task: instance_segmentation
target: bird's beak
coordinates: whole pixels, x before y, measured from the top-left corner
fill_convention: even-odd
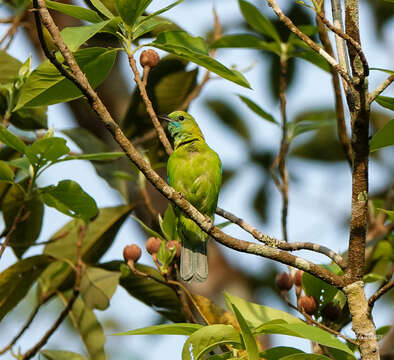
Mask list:
[[[160,115],[157,117],[168,122],[172,122],[172,119],[165,115]]]

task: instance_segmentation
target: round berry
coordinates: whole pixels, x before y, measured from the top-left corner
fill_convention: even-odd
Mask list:
[[[152,255],[157,253],[159,250],[161,243],[161,239],[154,237],[149,237],[146,242],[146,249],[148,253]]]
[[[317,303],[313,296],[301,296],[298,300],[298,302],[297,303],[299,308],[304,310],[307,314],[311,315],[315,313],[317,309]]]
[[[281,273],[276,275],[275,280],[276,286],[282,291],[286,291],[290,290],[293,285],[293,279],[291,275],[285,272],[284,272]]]
[[[296,286],[302,286],[302,277],[304,272],[303,270],[299,270],[295,273],[294,278],[294,282]]]
[[[152,68],[156,66],[159,62],[160,58],[158,54],[155,50],[151,49],[149,49],[143,51],[140,56],[140,63],[142,67],[148,66]]]
[[[141,256],[141,249],[138,245],[134,244],[126,246],[125,246],[123,251],[123,255],[126,262],[130,261],[137,262],[138,260]]]
[[[176,252],[176,257],[180,257],[181,253],[181,245],[179,241],[175,240],[171,240],[166,244],[166,248],[169,249],[171,249],[175,247],[177,251]]]

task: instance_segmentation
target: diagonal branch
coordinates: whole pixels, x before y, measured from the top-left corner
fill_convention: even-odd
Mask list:
[[[394,81],[394,74],[392,74],[377,87],[374,91],[369,94],[368,100],[368,104],[371,104],[376,98],[378,96]]]
[[[143,158],[124,134],[117,123],[113,119],[97,94],[90,85],[86,77],[77,64],[71,52],[62,39],[59,31],[47,9],[45,4],[45,0],[34,0],[34,5],[38,9],[42,22],[49,32],[54,42],[62,54],[73,75],[74,82],[86,97],[94,111],[96,112],[102,122],[128,157],[146,177],[158,191],[180,208],[188,216],[204,231],[210,235],[217,241],[228,247],[240,251],[272,259],[280,262],[303,270],[331,284],[340,288],[344,285],[342,277],[334,274],[327,270],[315,264],[304,259],[287,253],[278,249],[237,239],[222,232],[219,228],[215,227],[212,220],[202,214],[186,200],[183,196],[168,185],[151,167]]]
[[[370,310],[372,309],[376,301],[382,296],[389,291],[394,288],[394,279],[392,279],[392,280],[388,282],[378,290],[369,298],[368,303]]]

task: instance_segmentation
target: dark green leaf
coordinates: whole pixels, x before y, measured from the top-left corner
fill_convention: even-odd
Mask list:
[[[26,146],[18,137],[13,134],[2,125],[0,125],[0,142],[1,142],[14,149],[22,153],[24,153]]]
[[[151,18],[141,22],[141,23],[136,26],[136,30],[133,33],[133,40],[134,40],[149,32],[153,31],[156,28],[165,25],[171,24],[171,21],[167,20],[168,19],[156,18]]]
[[[240,326],[242,334],[243,342],[245,345],[248,355],[248,360],[259,360],[259,354],[256,341],[248,325],[240,312],[235,305],[232,305],[232,308],[235,315]]]
[[[0,320],[22,300],[28,292],[30,288],[45,268],[49,265],[52,260],[48,255],[37,255],[19,261],[5,270],[0,275]]]
[[[290,347],[280,346],[279,347],[275,347],[268,349],[262,353],[260,353],[260,356],[267,360],[279,360],[286,356],[300,354],[304,354],[304,352],[298,349]]]
[[[376,98],[376,102],[382,106],[393,111],[394,111],[394,98],[385,96],[377,96]]]
[[[47,60],[42,63],[31,73],[23,87],[17,104],[14,110],[27,106],[49,105],[69,101],[81,97],[82,95],[79,89],[69,80],[64,78],[50,62]],[[74,53],[75,58],[81,69],[84,72],[93,88],[97,87],[106,78],[113,66],[116,56],[118,50],[92,47],[91,48],[81,49]]]
[[[276,42],[266,42],[255,36],[250,34],[234,34],[232,35],[223,36],[215,41],[210,45],[210,48],[245,48],[258,49],[267,51],[272,52],[280,56],[280,48]]]
[[[116,8],[119,14],[124,22],[129,25],[134,25],[138,17],[142,15],[145,10],[152,1],[153,0],[115,0]]]
[[[330,360],[330,358],[326,356],[317,354],[293,354],[281,358],[281,360]]]
[[[182,360],[199,360],[203,358],[203,355],[212,350],[218,346],[226,344],[234,344],[238,345],[241,343],[240,334],[230,325],[217,324],[203,327],[189,336],[183,347],[182,354]]]
[[[76,353],[68,351],[56,350],[44,350],[40,351],[41,356],[42,355],[48,360],[89,360],[86,357]]]
[[[241,101],[247,105],[249,109],[264,119],[276,124],[278,124],[278,123],[271,114],[268,113],[263,110],[260,106],[250,99],[244,96],[240,95],[238,95]]]
[[[19,68],[21,67],[22,63],[18,60],[13,57],[3,50],[0,50],[0,70],[1,68],[0,77],[0,84],[4,84],[11,83],[15,80],[14,79],[18,74]]]
[[[95,8],[102,14],[108,18],[110,19],[114,18],[114,16],[112,12],[99,0],[90,0],[90,1]]]
[[[370,145],[370,152],[372,152],[384,147],[394,145],[394,119],[393,119],[386,123],[384,127],[377,131],[377,132],[373,137],[371,140]]]
[[[62,156],[67,154],[71,151],[66,144],[66,140],[64,138],[56,137],[51,137],[47,138],[43,138],[36,141],[30,146],[26,148],[25,152],[32,165],[39,166],[43,166],[49,162],[54,162]]]
[[[45,0],[46,5],[50,9],[55,10],[78,19],[83,20],[94,23],[102,22],[102,18],[94,11],[86,8],[73,5],[66,4],[55,1]]]
[[[64,28],[61,32],[61,36],[71,51],[73,52],[75,51],[88,40],[96,34],[104,29],[108,25],[111,20],[103,21],[92,25],[85,26],[71,27]]]
[[[182,31],[167,31],[159,34],[156,40],[152,43],[150,45],[171,53],[202,66],[209,70],[226,79],[245,87],[250,88],[250,86],[246,79],[238,72],[229,69],[209,56],[207,48],[202,38],[198,37],[193,37],[187,33]]]
[[[112,334],[113,335],[184,335],[188,336],[192,334],[203,327],[203,326],[199,324],[187,323],[178,323],[174,324],[167,324],[152,326],[124,332],[120,333]]]
[[[105,310],[109,306],[109,302],[115,291],[119,282],[120,273],[105,270],[100,268],[92,267],[87,267],[83,274],[80,287],[81,294],[85,304],[88,308],[93,309]]]
[[[36,241],[41,231],[44,211],[43,203],[37,193],[33,193],[29,199],[25,199],[25,195],[20,185],[13,185],[8,190],[3,199],[1,208],[5,224],[7,229],[11,228],[19,211],[20,207],[24,204],[23,210],[20,217],[26,219],[19,223],[15,230],[12,234],[10,240],[10,244],[16,256],[20,258],[29,247],[31,245]]]
[[[14,173],[8,164],[4,161],[0,160],[0,181],[11,182],[13,182],[14,177]]]
[[[89,222],[97,214],[98,210],[95,200],[91,197],[81,188],[79,184],[71,180],[61,180],[56,186],[52,185],[44,188],[40,188],[40,190],[43,200],[47,206],[54,207],[59,211],[69,216],[83,219],[85,222]]]
[[[24,107],[16,111],[13,111],[11,115],[10,122],[15,126],[23,130],[32,130],[47,129],[48,126],[47,121],[47,106],[39,106],[41,107],[27,108]]]
[[[239,5],[242,13],[244,17],[250,26],[260,33],[269,37],[276,41],[277,43],[281,42],[279,35],[274,26],[255,6],[248,2],[243,0],[239,0]]]

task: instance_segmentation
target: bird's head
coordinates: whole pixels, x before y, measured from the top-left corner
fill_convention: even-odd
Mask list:
[[[196,139],[204,139],[203,135],[201,131],[193,117],[189,114],[183,111],[175,111],[166,116],[161,118],[168,121],[168,129],[172,138],[173,138],[176,147],[185,142],[190,141]]]

